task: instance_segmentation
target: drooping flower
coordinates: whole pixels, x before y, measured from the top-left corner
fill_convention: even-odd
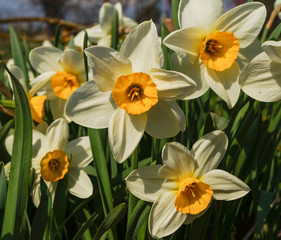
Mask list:
[[[108,2],[102,5],[99,14],[99,24],[96,25],[90,28],[84,29],[87,33],[90,43],[96,44],[102,46],[110,47],[111,43],[112,24],[113,22],[114,11],[117,10],[118,14],[119,24],[119,29],[125,33],[137,26],[137,24],[134,20],[123,15],[123,11],[122,6],[120,2],[118,2],[114,5]],[[78,48],[83,49],[83,45],[85,33],[84,30],[76,35],[74,39],[75,46],[80,47]]]
[[[38,207],[40,200],[41,193],[40,190],[40,177],[42,177],[49,189],[53,200],[54,198],[58,180],[64,178],[65,174],[68,173],[68,190],[71,194],[80,198],[87,198],[93,193],[93,187],[90,179],[83,169],[85,167],[93,160],[91,152],[89,137],[81,137],[68,142],[69,131],[67,121],[61,118],[53,122],[48,128],[45,134],[33,129],[32,160],[32,167],[35,171],[35,175],[32,190],[32,199],[35,206]],[[14,135],[9,135],[6,140],[5,143],[7,151],[12,155],[12,146]]]
[[[196,82],[198,88],[193,98],[203,95],[209,87],[225,101],[230,109],[233,107],[238,99],[240,91],[238,80],[239,73],[244,61],[254,56],[257,51],[252,47],[263,25],[266,15],[266,10],[263,4],[256,2],[243,4],[223,14],[223,4],[221,0],[180,0],[178,17],[181,29],[171,33],[164,40],[164,44],[176,52],[189,66],[189,74]],[[248,56],[247,48],[250,47],[253,52]]]
[[[40,75],[33,79],[30,83],[32,87],[36,86],[38,95],[46,95],[48,100],[50,100],[50,106],[52,114],[55,119],[62,117],[66,118],[65,114],[64,109],[66,101],[71,94],[82,84],[85,82],[85,74],[84,61],[82,55],[78,52],[72,49],[67,49],[63,51],[57,48],[53,47],[45,47],[41,46],[33,49],[30,53],[29,57],[32,66]]]
[[[239,83],[242,89],[246,94],[255,99],[260,101],[267,102],[273,102],[277,101],[281,99],[281,42],[269,41],[263,43],[262,47],[264,51],[253,59],[242,71],[239,78]]]
[[[98,46],[91,47],[85,50],[87,56],[93,69],[94,77],[94,81],[89,81],[75,91],[69,99],[66,105],[66,112],[69,118],[80,125],[92,128],[108,128],[109,141],[114,158],[120,163],[128,158],[137,146],[141,139],[145,131],[150,135],[156,138],[162,138],[175,136],[180,130],[184,131],[186,126],[184,114],[177,104],[171,100],[180,99],[188,99],[189,95],[193,93],[195,89],[195,84],[191,79],[184,75],[173,71],[169,71],[160,69],[163,63],[163,56],[157,34],[155,25],[150,21],[141,24],[130,33],[125,40],[119,52],[109,48]]]
[[[228,141],[226,135],[221,131],[217,130],[205,135],[196,142],[190,151],[185,148],[182,144],[175,142],[167,143],[163,148],[162,153],[163,165],[152,165],[137,169],[130,173],[126,179],[126,184],[129,191],[137,197],[145,201],[153,202],[149,217],[148,224],[149,230],[152,237],[159,238],[169,235],[176,231],[182,224],[189,224],[206,212],[213,199],[218,200],[233,200],[242,197],[250,191],[249,187],[238,178],[222,170],[216,169],[226,152]]]

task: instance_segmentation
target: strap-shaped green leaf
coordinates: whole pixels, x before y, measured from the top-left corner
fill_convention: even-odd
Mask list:
[[[24,218],[24,213],[27,207],[27,200],[29,195],[28,188],[31,164],[32,150],[32,120],[28,101],[24,90],[18,81],[8,69],[5,64],[1,62],[4,67],[11,77],[14,91],[16,107],[15,126],[13,148],[11,162],[10,178],[8,188],[3,224],[1,236],[1,240],[10,237],[14,239],[20,239],[19,234],[24,232],[22,228],[26,225],[23,224]]]
[[[15,65],[16,65],[23,71],[26,82],[26,85],[28,89],[29,87],[29,79],[26,66],[24,57],[20,43],[18,38],[12,26],[11,25],[9,26],[10,40],[11,46],[12,56],[14,60]]]
[[[115,10],[114,13],[113,17],[112,30],[111,35],[112,33],[111,44],[111,48],[115,49],[116,51],[117,49],[117,48],[119,40],[119,31],[118,33],[119,25],[119,19],[117,10]]]
[[[50,192],[43,179],[41,177],[40,186],[41,192],[41,196],[40,203],[37,210],[36,209],[35,215],[33,219],[31,234],[31,240],[43,239],[44,234],[46,227],[48,223],[49,216],[51,212],[52,200]]]
[[[125,203],[121,203],[112,210],[106,217],[103,221],[98,230],[96,234],[93,239],[94,240],[99,240],[102,235],[115,225],[120,221],[121,221],[124,216],[125,216],[127,209],[127,207]]]

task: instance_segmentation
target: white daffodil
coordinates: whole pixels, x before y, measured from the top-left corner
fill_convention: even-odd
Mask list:
[[[35,171],[35,178],[32,190],[32,199],[35,206],[38,207],[40,200],[41,193],[40,190],[40,177],[42,177],[49,189],[53,200],[55,193],[58,180],[64,178],[65,174],[68,173],[68,190],[71,194],[80,198],[87,198],[93,193],[93,187],[90,179],[83,169],[85,167],[93,160],[91,152],[89,137],[82,137],[68,142],[69,131],[67,121],[61,118],[53,122],[48,128],[45,134],[33,129],[32,160],[32,167]],[[5,143],[7,151],[11,156],[14,135],[9,135],[6,140]]]
[[[119,24],[119,28],[122,32],[126,33],[137,26],[137,24],[134,20],[123,15],[123,11],[121,3],[118,2],[114,5],[110,3],[104,3],[101,7],[99,14],[99,24],[96,25],[90,28],[85,29],[88,35],[88,38],[91,43],[96,44],[102,46],[110,47],[111,43],[112,24],[113,22],[114,11],[117,10],[118,14]],[[83,50],[83,45],[85,33],[84,30],[76,35],[74,39],[75,46]]]
[[[25,92],[29,103],[31,114],[33,120],[39,123],[43,123],[44,111],[44,104],[46,99],[46,95],[34,96],[38,90],[38,85],[36,85],[28,91],[27,89],[26,82],[24,75],[24,74],[21,69],[17,66],[13,64],[13,61],[8,61],[7,65],[11,73],[15,76],[22,86]],[[7,74],[8,79],[11,87],[13,89],[12,81],[9,74]]]
[[[153,202],[148,221],[149,230],[152,237],[159,238],[169,235],[176,231],[182,224],[189,224],[199,217],[203,215],[211,204],[212,199],[219,200],[233,200],[242,197],[250,191],[249,187],[243,182],[236,177],[222,170],[216,169],[226,152],[228,141],[227,137],[222,131],[216,130],[202,137],[195,143],[190,151],[185,148],[182,144],[175,142],[167,143],[163,148],[162,153],[163,165],[152,165],[135,170],[129,174],[126,180],[126,184],[129,191],[137,197],[145,201]]]
[[[33,49],[30,53],[29,58],[32,66],[40,75],[30,82],[32,87],[36,87],[39,95],[46,95],[48,100],[50,100],[50,106],[52,114],[55,119],[63,117],[63,118],[67,117],[65,115],[64,109],[66,101],[71,94],[75,90],[82,84],[85,82],[85,72],[83,56],[77,51],[72,49],[67,49],[63,51],[57,48],[53,47],[45,47],[41,46]]]
[[[256,39],[263,25],[266,15],[266,10],[263,4],[256,2],[243,4],[223,14],[223,4],[221,0],[181,0],[179,6],[178,18],[181,29],[171,33],[164,40],[164,44],[173,50],[190,65],[189,69],[190,75],[197,82],[197,90],[194,97],[198,97],[202,95],[207,91],[209,87],[225,101],[230,109],[233,107],[238,99],[240,91],[240,87],[238,83],[238,78],[240,71],[240,67],[237,61],[243,62],[247,58],[247,49]]]
[[[255,99],[260,101],[267,102],[272,102],[277,101],[281,99],[281,42],[269,41],[263,43],[262,47],[264,51],[253,59],[242,71],[239,78],[239,83],[242,89],[246,94]]]
[[[88,57],[94,73],[94,81],[89,81],[75,91],[66,104],[66,112],[69,118],[81,125],[92,128],[108,128],[109,141],[114,158],[120,163],[128,158],[137,146],[141,139],[145,131],[154,138],[162,138],[175,136],[180,130],[184,132],[186,125],[184,114],[177,104],[170,100],[181,99],[188,99],[189,95],[195,91],[195,83],[189,78],[183,74],[172,71],[162,70],[163,56],[157,34],[156,28],[152,20],[141,24],[130,33],[125,40],[119,52],[109,48],[98,46],[91,47],[85,50]]]

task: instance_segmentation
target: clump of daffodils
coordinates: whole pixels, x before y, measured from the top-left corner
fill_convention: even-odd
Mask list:
[[[167,143],[163,148],[162,153],[163,165],[154,165],[148,166],[135,170],[129,174],[126,180],[127,187],[132,194],[145,201],[153,202],[148,222],[149,231],[152,237],[159,238],[169,235],[176,231],[182,224],[189,224],[206,212],[213,199],[218,200],[233,200],[241,197],[248,193],[250,189],[247,185],[236,177],[222,170],[216,169],[220,163],[226,151],[228,143],[227,136],[221,131],[217,130],[205,135],[194,144],[191,150],[186,149],[182,144],[175,142]]]

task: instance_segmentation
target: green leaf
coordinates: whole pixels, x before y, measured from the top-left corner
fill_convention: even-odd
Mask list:
[[[9,26],[10,40],[11,46],[12,56],[14,60],[15,65],[16,65],[23,71],[26,82],[27,83],[26,86],[29,87],[29,79],[25,62],[25,59],[23,55],[22,48],[21,48],[19,40],[12,26],[10,24]]]
[[[180,28],[178,20],[178,9],[180,0],[172,0],[172,12],[174,27],[175,30],[178,30]]]
[[[128,226],[126,235],[126,239],[128,239],[129,240],[134,238],[134,235],[137,223],[139,220],[139,218],[143,212],[147,205],[144,201],[140,200],[139,200],[131,215],[131,216],[128,221]]]
[[[30,173],[32,152],[32,120],[28,101],[24,90],[18,81],[8,69],[5,64],[1,62],[4,67],[11,77],[14,91],[16,107],[14,139],[11,160],[11,166],[9,182],[3,224],[1,236],[3,238],[11,237],[18,238],[20,233],[23,233],[23,227],[25,227],[24,220],[24,214],[26,210],[28,197],[29,196],[28,187]]]
[[[101,236],[120,221],[121,221],[124,216],[125,216],[127,209],[127,207],[125,203],[121,203],[112,210],[106,217],[103,221],[98,230],[96,234],[93,239],[94,240],[99,240]]]
[[[84,65],[85,69],[85,73],[86,81],[88,81],[88,62],[87,57],[84,51],[83,51]],[[88,46],[88,35],[86,30],[85,32],[83,44],[83,50],[86,49]]]
[[[261,191],[260,197],[259,200],[257,216],[257,225],[256,232],[259,233],[262,229],[264,223],[268,213],[270,210],[270,205],[272,202],[274,194],[271,192]]]
[[[225,118],[221,117],[214,113],[210,112],[210,115],[213,121],[213,124],[216,129],[221,130],[225,130],[227,127],[229,123],[229,120]]]
[[[119,39],[119,31],[118,33],[119,25],[119,18],[117,10],[114,11],[113,19],[111,37],[111,48],[115,49],[116,50],[117,50]]]
[[[281,23],[279,23],[279,25],[273,30],[268,39],[269,40],[271,40],[278,41],[281,33]]]
[[[163,51],[164,58],[164,62],[163,69],[170,70],[172,69],[172,64],[170,55],[171,51],[170,49],[163,44],[163,39],[170,33],[164,22],[165,21],[162,21],[161,30],[161,47]]]
[[[74,37],[75,36],[71,35],[68,46],[69,49],[75,49],[74,38]]]
[[[88,134],[90,138],[90,141],[93,155],[94,163],[97,172],[97,176],[99,187],[100,192],[103,204],[104,211],[105,215],[109,213],[109,211],[113,209],[113,200],[111,190],[110,178],[109,178],[104,151],[103,146],[100,135],[99,130],[93,129],[88,128]]]
[[[95,195],[97,195],[95,191],[94,194],[90,197],[87,199],[86,199],[82,202],[71,212],[67,218],[65,218],[63,222],[58,226],[56,230],[51,237],[51,240],[54,240],[57,236],[61,230],[70,219],[78,214],[81,209],[85,207],[87,203],[89,203],[93,198],[98,197]]]
[[[10,129],[14,126],[14,119],[9,120],[1,129],[0,132],[0,143],[4,142],[4,141],[8,134]]]
[[[58,182],[54,200],[53,209],[54,215],[56,219],[57,224],[61,224],[63,221],[65,217],[67,203],[68,185],[68,174],[66,174],[63,179],[59,180]]]
[[[60,41],[61,27],[61,25],[57,25],[55,34],[54,43],[54,47],[59,47]]]
[[[5,174],[4,164],[2,163],[0,163],[0,227],[2,226],[4,214],[6,199],[7,188],[7,184]]]
[[[31,240],[43,239],[43,238],[48,221],[51,212],[52,202],[52,198],[50,192],[43,179],[42,177],[40,180],[40,184],[41,194],[40,203],[35,213],[33,220],[31,234]]]
[[[88,128],[88,133],[90,140],[93,157],[94,164],[96,168],[98,185],[103,207],[104,215],[106,216],[113,208],[113,199],[112,195],[111,188],[110,178],[108,173],[107,164],[103,147],[103,145],[100,134],[99,130],[95,129]],[[114,239],[111,231],[110,234],[110,239]]]

